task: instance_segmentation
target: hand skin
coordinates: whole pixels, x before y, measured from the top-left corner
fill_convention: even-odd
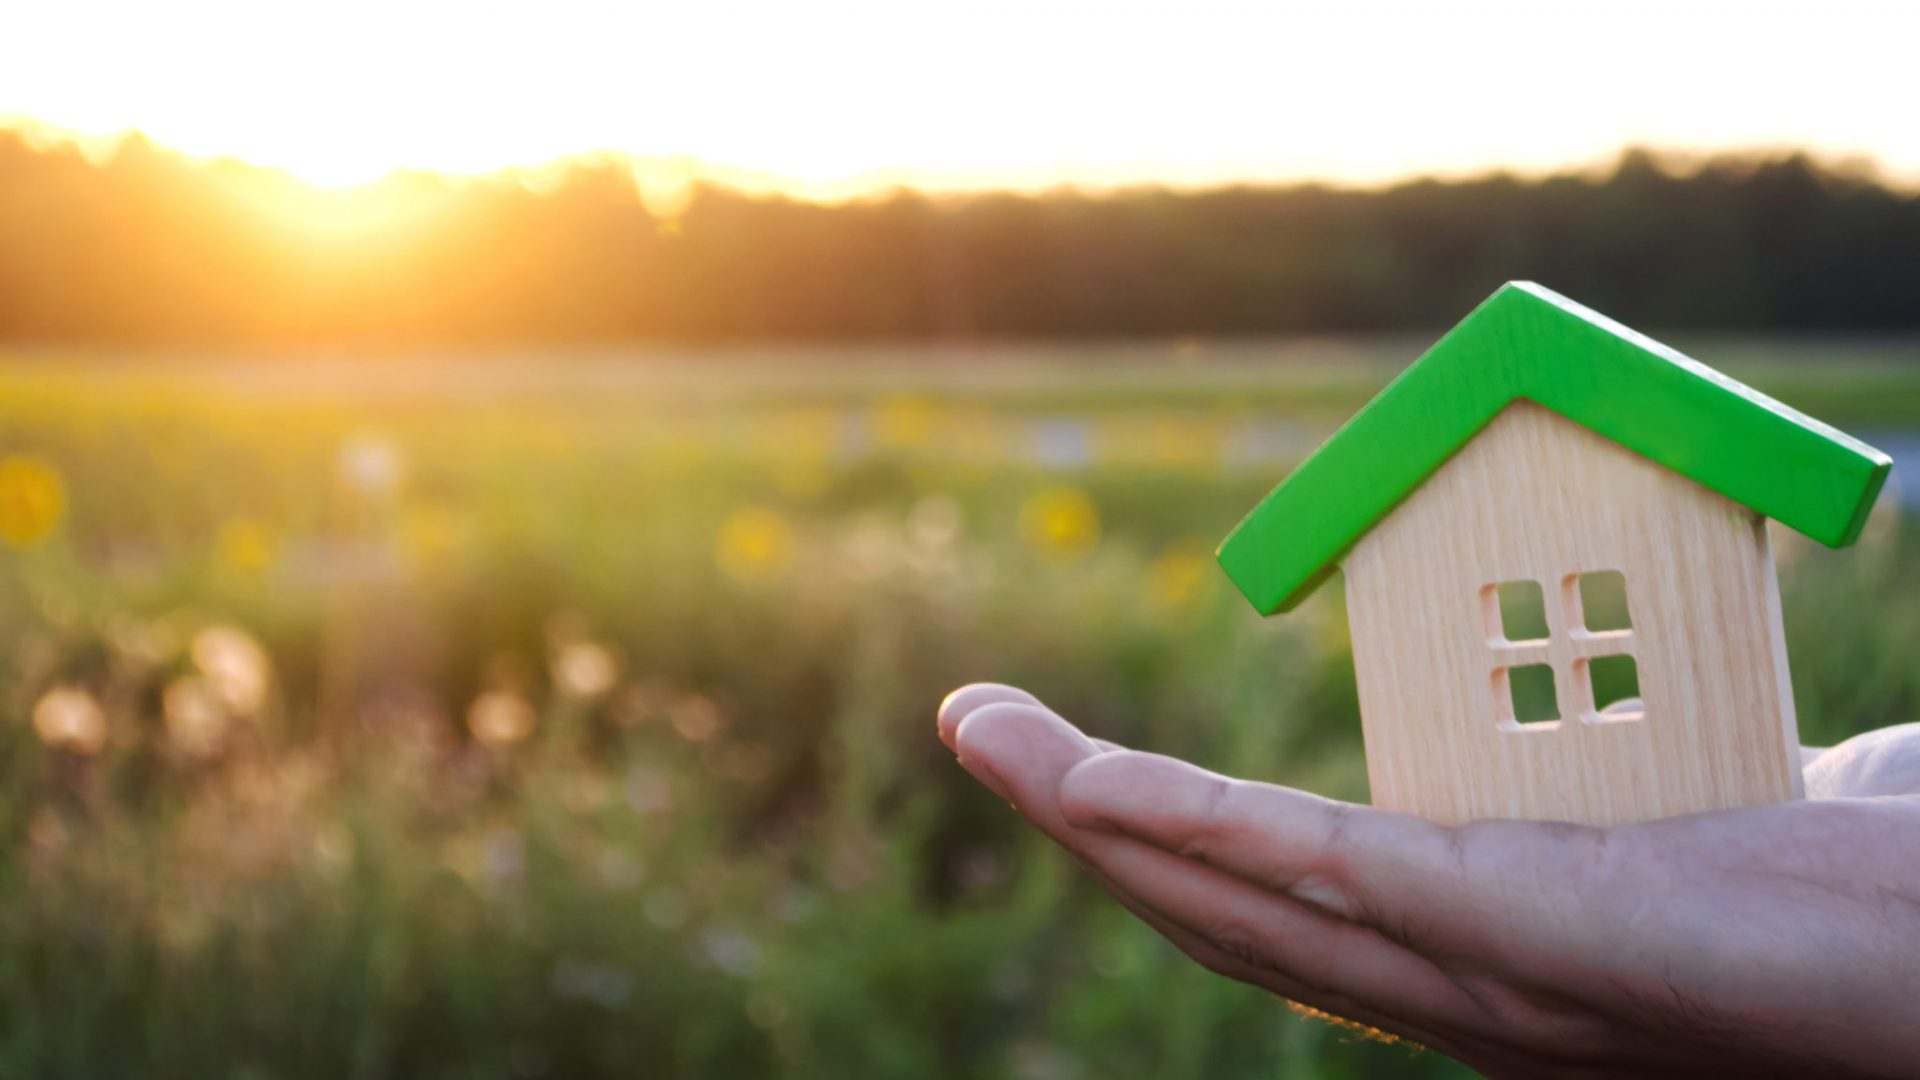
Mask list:
[[[981,683],[957,691],[940,706],[939,733],[967,770],[1080,860],[1120,902],[1204,966],[1297,1002],[1425,1044],[1493,1076],[1920,1076],[1920,729],[1913,724],[1863,735],[1826,752],[1805,751],[1807,800],[1602,830],[1560,823],[1485,821],[1454,828],[1276,786],[1221,777],[1177,760],[1090,739],[1025,691]]]

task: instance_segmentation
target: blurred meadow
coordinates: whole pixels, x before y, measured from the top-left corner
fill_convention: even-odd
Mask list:
[[[1283,618],[1260,619],[1214,565],[1212,549],[1269,488],[1452,324],[1507,280],[1537,280],[1891,452],[1897,468],[1860,544],[1837,552],[1776,532],[1800,732],[1812,744],[1920,716],[1920,242],[1920,129],[1911,112],[1916,15],[1876,0],[1800,5],[1301,3],[788,3],[70,0],[0,5],[0,1077],[414,1080],[625,1077],[1047,1079],[1465,1077],[1458,1064],[1207,973],[1138,922],[956,765],[933,726],[942,696],[972,680],[1024,685],[1095,736],[1350,800],[1368,797],[1340,581]]]
[[[1367,795],[1338,581],[1293,615],[1262,621],[1224,583],[1210,549],[1269,486],[1422,347],[1415,337],[1089,345],[792,347],[358,360],[223,355],[146,357],[16,350],[0,372],[0,703],[0,1074],[37,1076],[484,1077],[620,1075],[1012,1077],[1465,1075],[1441,1056],[1379,1042],[1202,971],[1129,917],[960,771],[933,735],[933,707],[952,686],[986,677],[1022,684],[1105,738],[1344,798]],[[1914,717],[1920,698],[1920,564],[1893,490],[1857,548],[1835,553],[1781,533],[1778,542],[1801,731],[1811,743]],[[1920,434],[1920,377],[1911,343],[1743,338],[1675,343],[1910,460]]]

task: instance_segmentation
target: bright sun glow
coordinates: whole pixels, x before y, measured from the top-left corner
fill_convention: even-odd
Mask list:
[[[100,136],[134,128],[188,152],[279,166],[320,185],[352,185],[403,167],[476,174],[600,149],[687,161],[821,195],[905,182],[933,188],[1321,177],[1366,182],[1421,172],[1458,173],[1496,166],[1533,170],[1600,160],[1629,142],[1700,150],[1793,145],[1876,158],[1899,178],[1920,178],[1920,126],[1911,122],[1910,49],[1920,26],[1911,6],[1829,3],[1812,19],[1802,5],[1642,2],[1558,7],[1537,3],[1081,3],[858,0],[838,3],[539,3],[196,0],[169,4],[79,1],[11,6],[0,14],[0,115]]]

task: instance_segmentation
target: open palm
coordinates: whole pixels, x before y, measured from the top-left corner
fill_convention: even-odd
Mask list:
[[[1806,758],[1808,800],[1599,830],[1560,823],[1485,821],[1454,828],[1272,785],[1225,778],[1173,759],[1092,740],[1022,690],[983,683],[958,690],[940,708],[939,732],[967,769],[1078,858],[1127,907],[1206,967],[1314,1007],[1413,1039],[1496,1075],[1914,1075],[1920,1072],[1920,794],[1920,724],[1876,732]]]

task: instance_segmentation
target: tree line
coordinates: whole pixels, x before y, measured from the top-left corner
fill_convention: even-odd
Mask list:
[[[548,184],[399,174],[355,192],[319,192],[270,169],[186,159],[131,136],[101,159],[0,131],[0,340],[145,344],[376,345],[1310,333],[1430,327],[1448,324],[1506,279],[1535,279],[1638,326],[1740,329],[1890,331],[1920,328],[1920,197],[1853,169],[1790,154],[1681,162],[1631,150],[1606,169],[1529,179],[1504,175],[1359,189],[1313,184],[931,197],[906,191],[834,205],[698,185],[665,209],[644,197],[630,164],[606,159],[579,162]]]

